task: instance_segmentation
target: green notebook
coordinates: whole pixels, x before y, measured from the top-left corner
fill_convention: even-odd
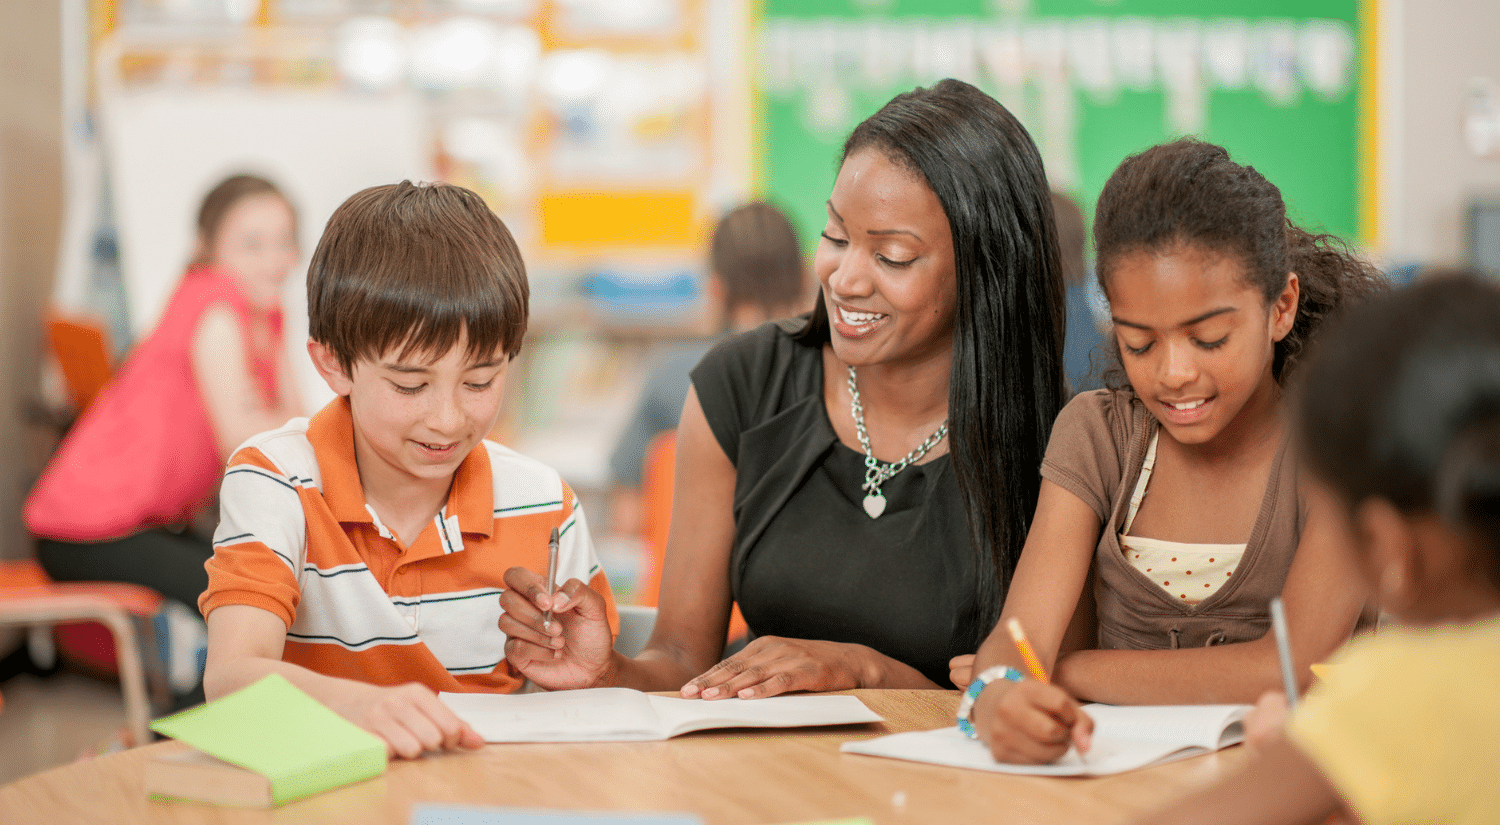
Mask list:
[[[153,722],[152,730],[192,745],[197,751],[163,753],[149,761],[146,770],[146,791],[151,797],[181,799],[232,805],[259,806],[275,805],[382,774],[388,765],[384,741],[348,721],[277,675],[272,675],[223,698]]]

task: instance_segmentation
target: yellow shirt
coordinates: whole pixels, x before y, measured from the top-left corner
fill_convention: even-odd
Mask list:
[[[1391,627],[1355,640],[1337,659],[1337,671],[1313,687],[1292,718],[1289,735],[1323,772],[1365,825],[1424,823],[1463,825],[1500,822],[1500,618],[1471,624],[1422,629]]]

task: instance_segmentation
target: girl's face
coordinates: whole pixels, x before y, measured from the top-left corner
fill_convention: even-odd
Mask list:
[[[263,193],[242,198],[228,209],[207,246],[207,262],[238,282],[253,307],[267,312],[281,305],[281,290],[287,276],[300,257],[296,241],[293,213],[284,199],[277,194]]]
[[[921,361],[951,353],[957,295],[952,238],[946,215],[936,195],[918,175],[893,163],[882,150],[864,149],[845,159],[827,204],[828,219],[816,252],[814,268],[820,281],[832,331],[831,342],[837,359],[851,365]]]
[[[1293,273],[1286,288],[1269,307],[1258,288],[1251,286],[1237,257],[1213,253],[1188,244],[1159,252],[1142,251],[1126,254],[1115,263],[1108,279],[1108,294],[1123,365],[1136,393],[1173,439],[1184,444],[1206,444],[1226,430],[1257,395],[1276,391],[1272,371],[1275,344],[1289,333],[1297,308],[1298,282]]]

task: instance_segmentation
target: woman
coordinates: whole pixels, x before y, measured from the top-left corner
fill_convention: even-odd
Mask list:
[[[657,623],[645,650],[633,660],[612,653],[600,597],[575,580],[552,595],[533,572],[513,568],[501,599],[509,660],[546,689],[620,685],[712,698],[865,687],[937,687],[946,683],[948,657],[971,649],[995,619],[1036,500],[1040,459],[1051,422],[1063,403],[1063,283],[1048,187],[1038,152],[1022,126],[997,102],[969,84],[949,80],[899,96],[855,129],[847,141],[815,262],[822,295],[810,318],[765,326],[722,343],[698,365],[679,428],[675,504]],[[732,601],[737,600],[755,638],[743,651],[718,665]]]

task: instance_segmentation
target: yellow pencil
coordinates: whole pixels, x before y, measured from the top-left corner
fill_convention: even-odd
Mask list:
[[[1006,623],[1007,628],[1032,678],[1043,683],[1050,683],[1049,679],[1044,668],[1036,655],[1019,622],[1016,618],[1009,618]]]

